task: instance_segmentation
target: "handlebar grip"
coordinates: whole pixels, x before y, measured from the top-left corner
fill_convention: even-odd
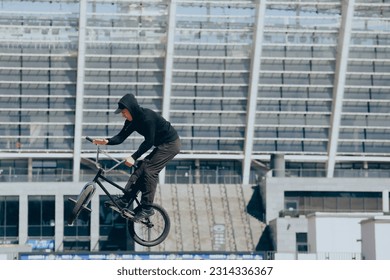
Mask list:
[[[84,138],[92,143],[93,141],[93,139],[88,136],[86,138]]]

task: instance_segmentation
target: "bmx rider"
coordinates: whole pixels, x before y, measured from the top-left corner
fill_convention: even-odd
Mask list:
[[[120,132],[116,135],[110,138],[102,139],[94,139],[93,143],[97,145],[119,145],[135,131],[144,137],[144,141],[140,145],[137,151],[126,159],[125,164],[130,167],[145,153],[154,146],[152,152],[145,157],[142,167],[142,174],[138,177],[141,182],[141,207],[135,211],[134,219],[139,220],[150,216],[154,214],[153,209],[149,206],[153,203],[156,191],[159,173],[180,151],[180,139],[177,132],[170,123],[157,113],[150,109],[141,107],[133,94],[126,94],[119,100],[117,109],[115,110],[115,114],[121,113],[126,120]],[[122,207],[126,207],[129,200],[129,191],[134,181],[134,177],[131,176],[125,187],[125,191],[124,195],[115,201]]]

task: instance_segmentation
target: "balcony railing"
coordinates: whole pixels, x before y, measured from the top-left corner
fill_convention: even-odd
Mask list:
[[[4,168],[0,168],[0,183],[5,182],[69,182],[73,180],[73,172],[71,169],[57,168],[34,170],[29,174],[27,169],[9,167]],[[200,174],[195,174],[181,170],[170,170],[166,172],[165,183],[170,184],[242,184],[242,177],[235,171],[226,171],[222,172],[217,170],[213,170],[201,171]],[[344,169],[335,171],[334,177],[355,178],[390,178],[390,170],[382,169]],[[284,172],[284,177],[326,177],[326,170],[322,169],[286,169]],[[120,170],[109,175],[115,181],[123,182],[127,181],[129,177],[129,173]],[[91,170],[81,170],[80,181],[90,181],[96,173]],[[256,177],[257,175],[254,171],[251,175],[251,183],[255,184],[257,180]],[[273,176],[277,176],[279,170],[271,170]]]

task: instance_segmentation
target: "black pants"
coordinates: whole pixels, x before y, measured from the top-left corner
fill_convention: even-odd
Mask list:
[[[139,184],[142,193],[141,200],[141,204],[145,205],[149,205],[153,203],[156,191],[158,180],[158,176],[160,172],[168,163],[171,160],[180,152],[181,143],[179,138],[174,141],[167,143],[162,144],[154,148],[152,152],[147,156],[145,158],[143,162],[141,167],[133,173],[126,185],[124,190],[129,191],[134,183]]]

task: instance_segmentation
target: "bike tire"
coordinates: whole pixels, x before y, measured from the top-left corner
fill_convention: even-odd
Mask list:
[[[151,216],[147,218],[137,222],[131,221],[129,219],[128,228],[130,235],[135,242],[143,246],[150,247],[155,246],[159,244],[165,240],[169,233],[170,229],[170,219],[168,214],[165,209],[160,206],[156,204],[152,204],[151,207],[155,213]]]
[[[78,197],[70,215],[68,217],[67,221],[68,225],[72,225],[79,215],[83,209],[87,206],[91,199],[96,189],[95,185],[92,183],[87,183],[83,188]]]

